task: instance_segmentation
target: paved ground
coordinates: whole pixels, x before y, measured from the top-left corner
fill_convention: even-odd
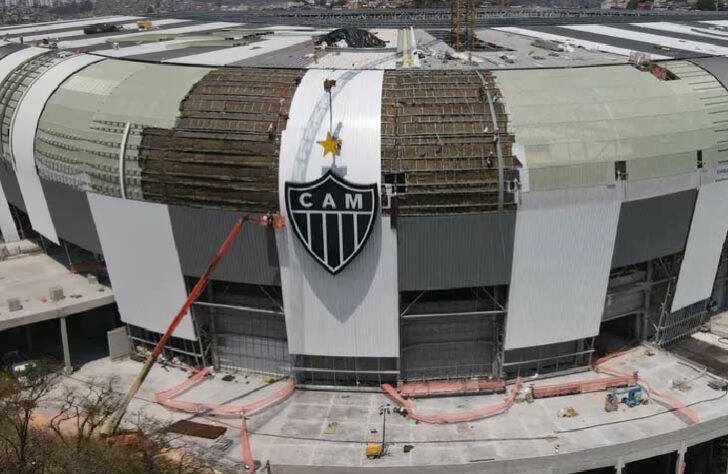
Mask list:
[[[0,331],[19,326],[75,314],[113,303],[115,298],[109,287],[98,284],[90,284],[85,276],[70,273],[68,269],[44,253],[30,253],[34,245],[28,241],[6,244],[11,255],[5,260],[0,261]],[[49,301],[49,288],[59,286],[63,288],[65,298],[57,302]],[[12,297],[20,298],[23,310],[10,312],[7,299]]]
[[[604,392],[540,400],[514,405],[508,413],[478,422],[438,426],[416,423],[399,415],[387,417],[387,440],[390,444],[389,455],[379,460],[368,460],[364,455],[364,442],[381,440],[382,418],[378,412],[378,406],[392,402],[382,394],[308,391],[299,390],[284,402],[252,417],[248,423],[254,457],[277,465],[340,466],[412,466],[474,463],[571,453],[603,446],[641,440],[685,428],[687,424],[655,402],[630,409],[622,405],[617,413],[604,413]],[[703,422],[728,414],[728,404],[721,394],[707,387],[709,376],[663,350],[649,356],[646,347],[639,347],[604,365],[623,372],[637,371],[654,388],[692,406]],[[266,385],[260,377],[239,375],[234,382],[224,382],[219,375],[207,380],[184,395],[179,399],[220,403],[249,403],[280,388],[280,383]],[[167,421],[193,417],[180,413],[174,413],[152,402],[155,393],[184,381],[189,374],[178,369],[155,367],[131,408],[132,412],[142,412]],[[102,359],[85,365],[65,383],[74,384],[103,379],[111,373],[118,377],[120,390],[126,387],[141,365],[129,360],[114,362]],[[415,402],[422,412],[437,413],[465,410],[502,401],[503,395],[435,398]],[[226,436],[235,443],[225,453],[224,462],[231,464],[240,462],[238,418],[197,417],[200,421],[229,427]],[[589,372],[540,381],[536,384],[550,384],[568,380],[592,378],[604,375]],[[558,411],[571,406],[579,413],[575,418],[559,418]],[[672,380],[689,380],[687,391],[672,389]],[[211,442],[194,440],[207,452]],[[415,447],[411,452],[403,453],[406,443]]]

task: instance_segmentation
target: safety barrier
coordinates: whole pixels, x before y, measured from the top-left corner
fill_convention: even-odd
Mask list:
[[[403,397],[395,388],[388,384],[382,385],[382,389],[396,402],[407,410],[409,417],[417,421],[430,424],[447,424],[471,422],[490,417],[506,412],[514,403],[516,395],[520,391],[522,384],[522,379],[518,378],[515,385],[507,397],[503,402],[469,411],[450,413],[435,415],[422,415],[416,410],[412,401]]]
[[[637,384],[638,380],[637,373],[630,375],[618,375],[596,379],[571,382],[545,386],[533,387],[532,393],[534,398],[544,398],[567,395],[603,391],[612,388],[628,386]]]
[[[423,397],[444,395],[465,394],[492,393],[500,393],[506,391],[506,382],[502,379],[496,379],[492,380],[453,380],[431,381],[403,383],[400,389],[400,394],[407,397]]]

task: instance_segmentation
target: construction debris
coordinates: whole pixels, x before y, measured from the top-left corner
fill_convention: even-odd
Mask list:
[[[559,411],[558,416],[562,418],[570,418],[575,417],[579,415],[577,411],[572,407],[564,407],[566,408],[561,408]]]
[[[370,443],[366,445],[365,452],[366,458],[372,459],[381,458],[384,452],[383,447],[381,443]]]
[[[329,435],[335,435],[337,432],[338,423],[334,422],[330,422],[327,426],[324,431],[324,434]]]
[[[233,446],[234,442],[232,439],[226,438],[220,438],[212,444],[210,449],[214,452],[221,455],[225,454],[229,449]]]
[[[714,390],[723,391],[728,391],[728,381],[722,380],[710,380],[707,385]]]
[[[184,420],[180,420],[167,427],[166,432],[179,434],[206,439],[217,439],[226,433],[227,429],[228,428]]]
[[[386,47],[386,42],[377,37],[373,34],[367,31],[355,28],[344,28],[335,30],[319,38],[316,44],[327,48],[382,48]]]

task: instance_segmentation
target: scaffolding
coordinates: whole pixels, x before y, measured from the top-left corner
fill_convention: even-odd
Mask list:
[[[288,375],[290,371],[290,357],[288,349],[285,319],[280,292],[280,287],[244,284],[212,280],[201,298],[193,304],[192,309],[204,353],[215,369],[220,369],[228,371],[280,376]]]
[[[143,191],[145,199],[167,203],[176,203],[242,211],[269,211],[278,209],[278,157],[281,135],[286,126],[292,97],[303,73],[299,70],[224,68],[212,71],[197,84],[183,102],[177,126],[172,130],[148,127],[144,129],[140,153],[142,165]]]
[[[475,0],[451,0],[451,45],[456,51],[471,50],[475,49],[477,40],[474,32],[476,13],[476,5]]]
[[[403,293],[401,315],[401,346],[400,367],[401,379],[406,381],[449,380],[459,380],[484,377],[499,377],[501,373],[503,337],[505,322],[505,297],[507,293],[503,287],[488,287]]]
[[[382,180],[387,194],[382,202],[390,204],[392,214],[421,215],[486,212],[515,209],[515,193],[518,181],[518,163],[512,152],[513,137],[508,131],[508,118],[492,74],[485,71],[433,71],[426,75],[405,71],[387,71],[384,77],[382,115]]]

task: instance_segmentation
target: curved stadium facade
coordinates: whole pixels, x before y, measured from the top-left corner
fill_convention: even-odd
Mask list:
[[[174,349],[223,368],[292,376],[302,385],[353,387],[428,380],[532,376],[586,367],[600,355],[644,339],[666,345],[696,331],[718,309],[726,307],[728,201],[728,59],[716,57],[663,58],[642,67],[611,59],[600,66],[516,69],[473,67],[400,68],[375,57],[365,66],[323,68],[277,64],[218,66],[204,60],[150,60],[10,44],[0,47],[0,228],[6,241],[37,232],[46,242],[77,247],[104,262],[122,319],[136,341],[155,341],[239,216],[280,214],[286,223],[281,229],[248,223],[175,336]],[[283,34],[281,49],[292,48]]]

